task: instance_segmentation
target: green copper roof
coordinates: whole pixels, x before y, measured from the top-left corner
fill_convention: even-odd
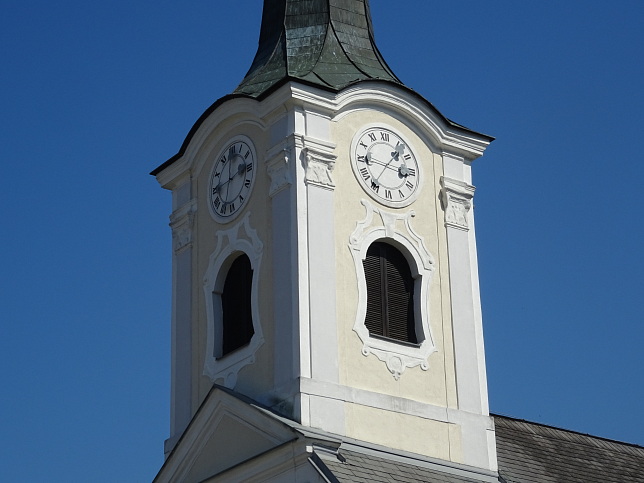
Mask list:
[[[352,83],[363,80],[378,79],[401,83],[384,61],[375,44],[368,0],[265,0],[258,50],[249,72],[234,93],[258,97],[285,79],[295,79],[323,87],[338,90]]]

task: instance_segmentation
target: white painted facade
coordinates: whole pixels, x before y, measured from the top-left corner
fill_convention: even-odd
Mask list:
[[[336,94],[295,83],[286,84],[262,101],[236,97],[222,103],[197,127],[181,157],[156,175],[160,184],[174,193],[171,225],[173,232],[172,391],[171,435],[165,446],[169,454],[215,383],[233,389],[304,425],[335,434],[425,456],[495,471],[496,459],[493,422],[489,416],[472,201],[473,193],[470,165],[487,147],[490,138],[450,125],[430,105],[406,89],[385,83],[363,82]],[[366,299],[361,261],[370,242],[387,238],[406,255],[417,283],[416,311],[421,336],[418,347],[370,338],[363,324]],[[367,195],[351,167],[350,156],[355,137],[368,126],[385,125],[413,145],[422,175],[412,202],[399,208],[382,204]],[[215,357],[218,326],[216,299],[212,296],[233,254],[245,252],[253,263],[253,320],[256,332],[248,346],[221,358]],[[222,225],[208,210],[207,190],[214,158],[234,136],[244,136],[252,141],[258,161],[252,195],[234,221]]]

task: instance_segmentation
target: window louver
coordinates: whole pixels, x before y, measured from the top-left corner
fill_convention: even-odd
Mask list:
[[[377,241],[371,245],[363,262],[367,288],[367,307],[365,325],[369,331],[370,335],[384,337],[404,342],[417,343],[414,315],[414,283],[409,266],[403,254],[391,245]]]

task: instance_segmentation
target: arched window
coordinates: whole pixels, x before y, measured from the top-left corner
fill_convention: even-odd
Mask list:
[[[376,242],[368,247],[366,257],[363,261],[367,290],[367,306],[365,324],[371,336],[381,337],[414,344],[418,343],[414,312],[414,282],[408,262],[400,251],[391,245],[383,242]]]
[[[222,317],[222,346],[221,357],[249,343],[254,333],[251,309],[252,270],[250,261],[247,255],[243,254],[235,259],[227,273],[221,297]]]

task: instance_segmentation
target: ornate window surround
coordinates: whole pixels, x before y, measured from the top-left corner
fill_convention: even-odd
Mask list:
[[[429,357],[436,349],[429,322],[429,286],[434,270],[434,259],[427,249],[423,239],[412,229],[411,220],[415,215],[414,210],[403,213],[388,212],[376,207],[363,198],[361,202],[366,210],[366,218],[358,223],[350,238],[349,246],[354,261],[358,285],[359,300],[353,330],[357,333],[363,344],[362,352],[365,357],[373,353],[384,363],[397,381],[405,369],[420,366],[424,371],[429,369]],[[378,240],[392,244],[405,255],[415,281],[415,321],[419,344],[407,344],[370,336],[365,321],[367,306],[367,290],[363,264],[369,245]],[[378,214],[382,223],[374,222],[374,214]]]
[[[203,284],[207,316],[207,339],[204,372],[214,382],[223,379],[223,386],[233,389],[236,385],[238,372],[245,366],[255,362],[255,354],[264,341],[259,315],[259,275],[263,251],[263,245],[254,229],[249,226],[250,212],[248,212],[243,219],[227,230],[217,230],[217,245],[210,257]],[[221,304],[221,294],[229,268],[233,262],[242,253],[247,254],[253,271],[251,294],[251,306],[254,334],[248,344],[220,358],[223,327]]]

